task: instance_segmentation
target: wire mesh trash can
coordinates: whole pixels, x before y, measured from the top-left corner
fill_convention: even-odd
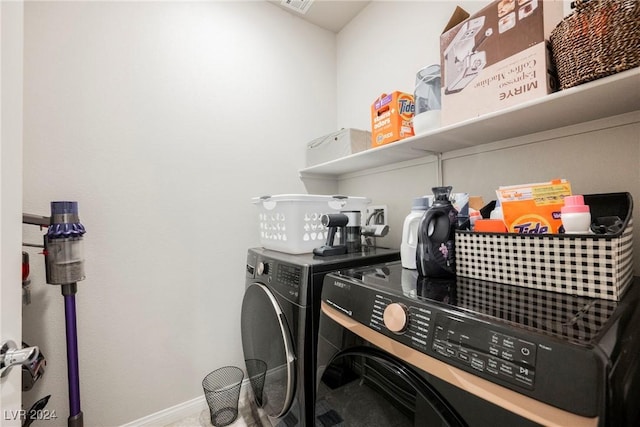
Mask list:
[[[267,367],[266,363],[264,361],[257,359],[247,359],[245,362],[249,379],[255,400],[259,407],[263,407],[265,403],[263,392]]]
[[[238,406],[240,391],[244,375],[243,371],[240,368],[232,366],[227,366],[218,369],[210,373],[203,379],[202,384],[206,399],[209,407],[211,422],[214,426],[219,427],[226,426],[235,421],[238,415]]]

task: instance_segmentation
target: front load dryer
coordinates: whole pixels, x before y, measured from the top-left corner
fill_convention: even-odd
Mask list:
[[[325,275],[331,271],[399,260],[399,250],[366,247],[360,252],[334,256],[320,257],[309,254],[294,255],[260,248],[249,249],[246,266],[246,289],[242,304],[241,321],[242,344],[247,372],[257,405],[262,408],[272,423],[277,426],[314,426],[313,408],[315,385],[314,380],[318,324],[320,309],[320,293]]]

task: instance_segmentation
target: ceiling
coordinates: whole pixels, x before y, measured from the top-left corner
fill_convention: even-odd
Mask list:
[[[266,0],[270,3],[298,17],[327,30],[337,33],[371,2],[370,0],[314,0],[305,14],[281,5],[282,0]],[[300,4],[308,2],[310,0],[291,0],[293,4]]]

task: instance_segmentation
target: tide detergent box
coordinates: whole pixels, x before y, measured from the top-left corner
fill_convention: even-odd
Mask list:
[[[397,141],[414,135],[413,124],[413,118],[415,110],[414,98],[412,94],[396,91],[390,94],[383,94],[375,100],[371,107],[372,137],[372,147],[376,147]]]
[[[440,39],[440,53],[442,76],[442,103],[441,120],[443,126],[474,118],[544,96],[556,90],[558,86],[555,71],[547,41],[551,32],[563,18],[563,2],[554,0],[497,0],[472,15],[457,7]]]
[[[564,204],[564,198],[572,195],[570,182],[563,179],[558,179],[547,182],[499,187],[497,195],[501,203],[505,224],[509,232],[523,234],[557,234],[562,223],[560,212]]]

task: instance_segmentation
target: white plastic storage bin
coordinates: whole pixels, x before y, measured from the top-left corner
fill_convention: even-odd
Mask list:
[[[256,197],[251,200],[259,209],[258,215],[261,245],[265,248],[292,254],[311,253],[314,248],[322,246],[326,242],[327,234],[327,228],[322,225],[320,219],[323,214],[336,213],[343,211],[361,211],[364,217],[366,206],[372,201],[368,198],[360,197],[293,194]]]

